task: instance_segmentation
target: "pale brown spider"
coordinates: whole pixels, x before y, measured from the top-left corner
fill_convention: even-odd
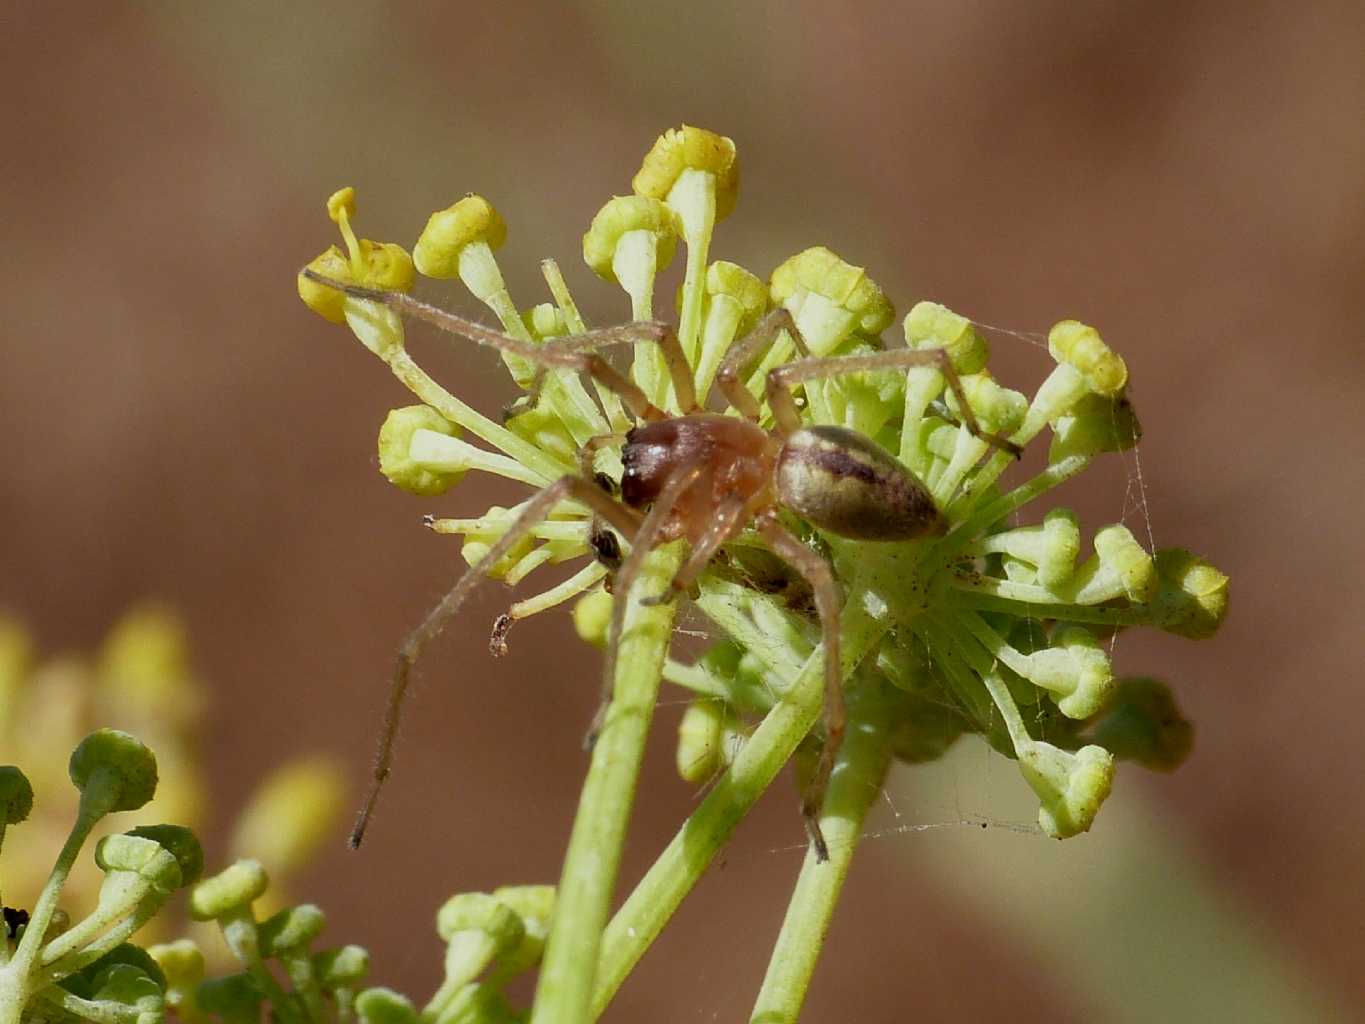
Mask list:
[[[635,322],[532,345],[398,292],[374,290],[328,279],[305,268],[304,276],[358,299],[377,302],[475,342],[524,357],[544,369],[559,368],[585,373],[619,395],[639,424],[626,434],[591,439],[580,453],[580,474],[563,476],[531,497],[503,536],[458,581],[400,646],[369,794],[350,838],[358,846],[390,767],[399,717],[414,662],[479,582],[514,545],[566,498],[581,502],[631,542],[630,550],[617,572],[604,669],[603,697],[589,736],[594,738],[611,700],[617,650],[628,595],[648,552],[657,546],[683,537],[691,552],[673,580],[670,595],[688,590],[723,544],[751,527],[811,585],[822,632],[825,667],[824,741],[817,767],[803,794],[802,815],[820,861],[828,858],[817,815],[846,726],[840,655],[840,591],[827,560],[792,535],[778,520],[778,507],[788,509],[820,530],[860,541],[905,541],[945,533],[948,524],[925,485],[905,466],[865,436],[841,426],[804,426],[790,388],[802,382],[850,373],[929,365],[939,370],[954,393],[963,422],[977,436],[1018,456],[1017,445],[979,428],[948,355],[943,349],[905,349],[827,358],[803,358],[770,370],[765,392],[776,426],[770,431],[760,426],[760,404],[744,385],[741,371],[786,329],[803,353],[807,351],[788,310],[775,309],[727,353],[715,380],[738,416],[706,412],[697,402],[690,368],[672,327],[658,322]],[[593,349],[644,340],[660,344],[682,416],[668,415]],[[624,470],[619,501],[594,480],[593,459],[598,448],[620,444]]]

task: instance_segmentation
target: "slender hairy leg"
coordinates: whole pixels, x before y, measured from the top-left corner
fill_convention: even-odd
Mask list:
[[[784,329],[789,333],[802,355],[808,355],[809,351],[789,311],[784,307],[779,307],[764,316],[749,333],[729,350],[716,375],[715,381],[731,406],[743,416],[753,422],[758,422],[761,414],[759,403],[744,385],[741,375],[742,370],[777,340]],[[784,395],[785,403],[782,413],[774,406],[773,411],[781,423],[787,408],[799,427],[799,414],[789,393]]]
[[[705,470],[705,462],[699,459],[680,465],[668,479],[638,529],[634,532],[631,550],[616,575],[613,590],[614,597],[604,660],[604,671],[601,700],[585,740],[585,747],[591,749],[602,727],[613,696],[616,661],[630,592],[648,554],[659,542],[662,532],[681,495],[701,478]]]
[[[745,502],[737,498],[727,498],[717,507],[706,530],[692,548],[688,558],[663,594],[646,599],[646,603],[657,604],[671,600],[678,594],[687,590],[708,566],[719,547],[742,529]]]
[[[819,823],[819,816],[835,760],[845,732],[846,710],[842,681],[840,645],[840,594],[828,562],[789,533],[779,522],[775,514],[770,512],[757,519],[757,528],[776,554],[799,571],[812,587],[821,626],[825,664],[824,718],[826,735],[816,770],[803,794],[802,813],[819,862],[828,861],[828,850]]]
[[[413,667],[427,644],[436,637],[477,585],[493,567],[529,530],[548,516],[559,502],[570,498],[580,501],[628,536],[635,536],[640,524],[638,514],[612,499],[589,481],[576,476],[565,476],[541,490],[527,501],[507,531],[474,566],[466,571],[445,596],[404,640],[400,647],[391,681],[370,788],[350,837],[352,849],[360,845],[384,783],[390,775],[394,745]]]
[[[681,413],[687,415],[699,410],[692,373],[675,330],[666,322],[638,321],[624,326],[628,328],[648,327],[651,331],[645,336],[626,339],[607,333],[621,328],[610,328],[550,339],[546,344],[562,350],[578,352],[631,341],[653,341],[659,344],[670,376]]]
[[[444,331],[502,351],[514,353],[542,367],[562,368],[585,373],[618,395],[637,419],[656,420],[668,418],[668,414],[654,406],[640,389],[595,352],[577,350],[654,340],[663,343],[673,330],[664,323],[643,321],[595,330],[567,339],[556,339],[542,345],[510,337],[476,322],[421,301],[401,292],[366,288],[323,276],[307,268],[301,272],[309,279],[358,299],[380,303],[402,314],[431,324]]]
[[[899,349],[867,354],[805,359],[774,368],[769,374],[766,387],[769,402],[777,419],[779,429],[786,435],[801,427],[799,417],[788,419],[797,412],[789,389],[800,382],[871,370],[898,369],[932,365],[942,373],[958,402],[963,420],[972,434],[1017,458],[1022,454],[1022,448],[1010,440],[981,429],[967,399],[956,371],[945,349]]]

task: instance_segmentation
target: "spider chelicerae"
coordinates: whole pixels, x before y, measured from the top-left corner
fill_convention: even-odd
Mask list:
[[[803,355],[808,352],[790,313],[783,307],[770,312],[728,352],[714,379],[737,416],[708,412],[698,404],[691,370],[673,328],[664,322],[638,321],[536,344],[516,339],[397,291],[371,289],[332,279],[305,268],[303,276],[355,299],[375,302],[474,342],[525,358],[540,369],[531,397],[547,369],[585,373],[620,397],[638,424],[630,432],[593,437],[580,450],[580,473],[561,477],[529,498],[502,537],[464,574],[401,644],[393,676],[370,790],[350,840],[358,846],[392,764],[393,747],[412,668],[424,648],[451,619],[480,580],[563,500],[578,500],[629,542],[631,548],[617,570],[604,667],[602,700],[589,733],[590,743],[603,723],[612,695],[617,651],[629,593],[649,551],[662,544],[684,538],[691,547],[668,592],[645,600],[666,600],[690,587],[725,543],[750,529],[810,584],[824,642],[824,745],[802,799],[802,815],[820,861],[829,857],[817,818],[846,725],[840,656],[839,589],[828,562],[783,526],[777,511],[784,508],[820,530],[851,539],[872,542],[906,541],[943,534],[949,525],[925,485],[905,466],[863,434],[837,425],[804,425],[792,389],[806,382],[860,372],[930,366],[940,370],[954,395],[965,427],[980,438],[1018,457],[1018,445],[980,428],[945,349],[903,349],[830,357],[805,357],[770,369],[764,386],[774,428],[761,426],[761,407],[741,375],[786,331]],[[644,341],[659,344],[681,416],[663,411],[597,351],[606,347]],[[597,451],[619,445],[623,470],[619,499],[601,484],[593,468]]]

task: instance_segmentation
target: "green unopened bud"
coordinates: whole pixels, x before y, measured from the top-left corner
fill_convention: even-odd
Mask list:
[[[723,737],[726,715],[724,706],[718,700],[702,698],[690,703],[681,718],[678,729],[679,736],[676,757],[677,770],[682,780],[693,783],[703,782],[714,776],[721,766]]]
[[[575,603],[572,614],[574,627],[580,639],[600,649],[605,648],[614,600],[612,595],[600,589],[587,593]]]
[[[390,989],[382,987],[374,987],[362,992],[356,999],[355,1008],[363,1024],[417,1024],[418,1016],[411,1002],[404,996]]]
[[[661,134],[645,158],[632,183],[633,190],[638,195],[666,200],[681,177],[690,169],[712,176],[714,180],[716,220],[724,219],[735,207],[738,189],[738,165],[733,140],[701,128],[684,125]]]
[[[268,886],[268,876],[259,861],[244,859],[238,861],[218,874],[199,883],[192,892],[189,903],[190,915],[197,920],[209,920],[239,913],[248,909],[253,902],[263,894]]]
[[[470,194],[447,208],[431,215],[413,250],[416,267],[425,276],[440,279],[463,277],[461,255],[470,245],[481,244],[492,250],[500,248],[505,241],[507,232],[506,224],[489,201],[481,196]]]
[[[249,974],[241,973],[219,978],[208,979],[199,985],[195,994],[195,1002],[200,1010],[220,1017],[228,1024],[260,1024],[263,997],[255,980]]]
[[[1086,395],[1073,405],[1068,413],[1053,423],[1054,436],[1049,451],[1049,463],[1055,463],[1074,455],[1088,455],[1127,450],[1135,446],[1141,438],[1141,427],[1131,403],[1125,396],[1109,397],[1094,393]]]
[[[1042,525],[1016,528],[985,537],[979,548],[984,553],[999,552],[1027,563],[1036,571],[1037,583],[1054,590],[1066,583],[1073,574],[1080,544],[1079,526],[1074,511],[1057,507],[1046,514]]]
[[[458,429],[428,405],[413,405],[390,410],[378,435],[378,450],[380,470],[391,483],[409,493],[422,496],[441,495],[461,479],[464,471],[439,471],[413,459],[410,455],[414,434],[420,430],[454,438],[458,436]]]
[[[617,196],[607,202],[594,217],[591,226],[583,238],[583,253],[585,261],[598,276],[610,282],[620,282],[630,293],[629,278],[642,277],[652,282],[654,274],[661,272],[670,264],[675,254],[678,229],[676,214],[659,199],[642,195]],[[650,255],[647,264],[627,269],[615,265],[623,259],[632,259],[633,255],[622,257],[622,246]],[[648,240],[648,244],[640,245],[626,239],[638,231]],[[628,278],[622,277],[623,268]]]
[[[369,954],[364,948],[357,945],[348,945],[341,948],[321,951],[313,956],[313,969],[320,985],[325,989],[354,988],[368,975],[370,964]]]
[[[1120,759],[1133,760],[1152,770],[1166,772],[1172,771],[1185,761],[1193,746],[1194,727],[1181,713],[1168,686],[1159,680],[1148,678],[1129,678],[1119,682],[1109,709],[1094,725],[1090,738]]]
[[[155,891],[165,895],[171,893],[182,884],[182,876],[175,856],[154,840],[127,834],[117,834],[103,837],[96,846],[95,857],[97,865],[106,872],[131,872],[147,882]]]
[[[995,433],[1009,435],[1022,423],[1028,409],[1028,400],[1022,393],[1000,386],[986,371],[960,375],[960,382],[972,410],[983,429]],[[947,391],[948,406],[954,413],[961,415],[956,396],[952,391]]]
[[[725,261],[716,261],[708,267],[705,278],[706,297],[700,344],[694,365],[697,394],[702,400],[708,394],[723,358],[734,342],[749,333],[768,309],[768,288],[762,280],[739,265]],[[680,287],[679,306],[683,299]]]
[[[304,904],[281,910],[259,925],[259,948],[262,956],[275,957],[303,950],[321,934],[325,927],[326,919],[320,908],[312,904]]]
[[[954,367],[959,374],[976,374],[985,368],[989,354],[989,347],[985,338],[976,330],[968,319],[937,303],[922,301],[915,305],[905,317],[903,327],[907,345],[913,349],[945,348]]]
[[[33,790],[26,776],[18,767],[10,765],[0,766],[0,835],[5,825],[17,824],[25,820],[31,812],[33,804]]]
[[[1106,749],[1089,744],[1073,754],[1045,742],[1034,741],[1019,753],[1019,763],[1023,775],[1040,799],[1039,824],[1048,835],[1054,838],[1068,838],[1089,830],[1101,805],[1110,793],[1113,776],[1113,757]]]
[[[1113,690],[1113,675],[1109,657],[1090,632],[1082,626],[1071,625],[1057,628],[1051,637],[1053,646],[1027,655],[1029,670],[1025,675],[1038,686],[1049,691],[1062,714],[1073,719],[1084,719],[1101,710],[1107,702]]]
[[[83,800],[96,799],[106,812],[136,810],[151,800],[155,793],[158,781],[156,760],[151,750],[131,735],[114,729],[102,729],[88,735],[71,755],[68,768],[71,781],[82,793]],[[98,786],[99,794],[93,793]]]
[[[193,832],[182,826],[167,824],[138,826],[128,832],[129,836],[147,839],[159,844],[175,858],[180,872],[182,886],[195,884],[202,876],[204,861],[202,846]]]
[[[1084,376],[1091,390],[1101,395],[1112,397],[1121,393],[1127,382],[1128,376],[1125,362],[1104,343],[1099,334],[1094,328],[1072,319],[1055,324],[1049,333],[1048,342],[1049,351],[1056,360],[1073,366]]]
[[[437,933],[444,940],[448,941],[458,932],[473,930],[483,932],[501,943],[519,937],[521,925],[515,913],[492,896],[484,893],[462,893],[449,898],[438,911],[436,922]]]
[[[562,311],[552,303],[540,303],[522,313],[522,320],[528,331],[534,339],[542,341],[566,335],[570,332]]]
[[[1208,638],[1216,632],[1227,612],[1229,579],[1226,575],[1204,560],[1184,549],[1165,549],[1157,553],[1155,561],[1159,582],[1158,592],[1150,604],[1155,614],[1154,623],[1164,630],[1191,639]]]
[[[445,963],[445,976],[440,991],[432,1001],[440,1006],[452,998],[459,990],[472,981],[497,957],[518,947],[524,936],[524,926],[520,917],[508,906],[491,895],[480,893],[463,893],[450,898],[440,909],[437,916],[437,933],[448,942]]]
[[[522,939],[515,949],[499,955],[496,980],[505,980],[530,968],[539,962],[552,920],[555,901],[555,887],[548,885],[503,886],[493,891],[493,898],[511,909],[519,918],[523,927]]]
[[[565,465],[575,464],[580,446],[551,405],[547,396],[542,392],[541,400],[534,406],[519,413],[507,420],[506,427],[519,437],[541,449]]]
[[[869,336],[879,335],[894,320],[894,309],[879,286],[867,276],[864,268],[848,264],[826,247],[812,247],[786,260],[773,271],[769,284],[770,296],[775,304],[793,306],[798,325],[813,354],[826,355],[855,329]]]
[[[709,266],[706,277],[706,291],[712,303],[723,298],[735,304],[740,314],[735,331],[735,337],[741,337],[749,332],[768,308],[769,296],[767,287],[761,279],[738,264],[718,259]]]
[[[1140,603],[1152,599],[1158,584],[1157,566],[1152,558],[1123,524],[1112,524],[1097,531],[1094,540],[1096,555],[1080,566],[1069,583],[1060,591],[1066,599],[1080,605],[1092,605],[1121,597]]]

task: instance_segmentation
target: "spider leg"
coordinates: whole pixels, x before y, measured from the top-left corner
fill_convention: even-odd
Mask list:
[[[686,415],[699,411],[692,373],[675,330],[668,323],[651,321],[639,321],[623,326],[627,328],[649,328],[643,336],[620,337],[609,333],[623,328],[608,328],[552,339],[546,344],[565,351],[578,352],[626,342],[656,342],[660,347],[681,413]]]
[[[842,682],[840,643],[840,593],[829,564],[825,559],[804,545],[781,525],[774,514],[770,512],[757,519],[757,528],[776,554],[799,571],[812,587],[822,631],[825,675],[824,719],[826,735],[816,770],[803,793],[802,814],[819,862],[828,861],[828,850],[819,822],[819,816],[838,751],[842,742],[846,725],[846,708]]]
[[[530,529],[550,515],[557,504],[566,499],[579,500],[626,535],[634,535],[639,526],[639,517],[634,511],[615,501],[590,482],[577,476],[565,476],[541,490],[526,502],[516,519],[479,562],[465,572],[442,599],[406,637],[400,647],[391,680],[370,787],[349,840],[353,849],[360,845],[383,786],[390,774],[395,743],[413,666],[428,643],[436,637],[487,573]]]
[[[732,497],[724,500],[715,510],[706,530],[693,546],[688,558],[663,594],[647,599],[641,603],[658,604],[671,600],[678,594],[687,590],[708,566],[718,549],[741,529],[746,503],[741,499]]]
[[[798,350],[804,357],[810,353],[789,311],[784,307],[779,307],[765,315],[751,331],[728,351],[714,379],[730,405],[744,417],[755,423],[760,420],[761,410],[758,401],[745,386],[741,376],[743,369],[776,341],[784,330],[792,337]],[[799,414],[790,393],[785,393],[782,411],[774,406],[773,411],[781,423],[787,412],[799,427]]]
[[[801,427],[790,392],[792,386],[803,381],[829,378],[844,374],[883,369],[906,369],[917,366],[932,366],[941,372],[957,400],[964,423],[972,434],[1017,458],[1022,454],[1022,447],[996,434],[982,430],[968,401],[957,373],[946,350],[940,348],[912,349],[906,348],[867,354],[805,359],[774,368],[767,376],[767,395],[781,431],[788,435]]]
[[[432,324],[441,330],[498,350],[515,354],[541,367],[566,369],[587,374],[620,397],[636,419],[657,420],[668,418],[668,414],[652,404],[642,390],[592,350],[616,344],[656,341],[669,350],[668,338],[677,343],[671,327],[661,322],[642,321],[594,330],[541,344],[514,338],[471,320],[417,299],[403,292],[367,288],[323,276],[306,267],[302,272],[305,277],[354,298],[383,304],[406,316]]]
[[[633,537],[631,550],[616,575],[613,587],[614,598],[604,661],[602,692],[601,700],[584,741],[585,748],[591,749],[604,724],[613,697],[616,665],[626,609],[630,594],[648,553],[661,541],[664,529],[681,495],[701,478],[706,468],[704,461],[697,459],[682,464],[671,474]]]

